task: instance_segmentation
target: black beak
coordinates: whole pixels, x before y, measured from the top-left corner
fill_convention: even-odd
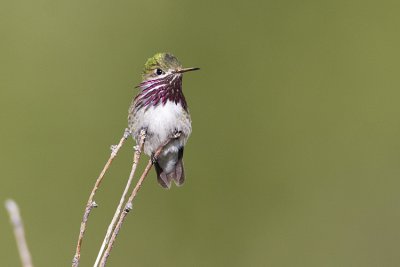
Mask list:
[[[193,68],[186,68],[180,69],[176,71],[178,73],[182,73],[192,71],[199,70],[200,68],[195,67]]]

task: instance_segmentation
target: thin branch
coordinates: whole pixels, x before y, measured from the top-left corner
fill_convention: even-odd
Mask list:
[[[181,133],[176,133],[173,137],[167,140],[164,144],[160,146],[149,161],[145,169],[137,183],[130,196],[125,206],[124,210],[121,214],[113,232],[109,242],[107,248],[102,257],[100,264],[101,267],[105,266],[114,244],[116,238],[129,211],[131,211],[133,207],[133,201],[137,194],[143,182],[147,176],[153,164],[153,161],[157,159],[163,149],[171,140],[179,137]]]
[[[6,201],[5,206],[9,214],[11,224],[12,224],[16,241],[17,243],[19,254],[22,262],[22,266],[25,267],[33,267],[31,256],[27,245],[22,219],[20,215],[19,209],[17,203],[13,200],[10,199]]]
[[[116,223],[119,216],[120,215],[122,206],[125,200],[135,174],[136,169],[139,161],[140,160],[141,152],[143,149],[144,144],[146,136],[146,132],[147,131],[143,130],[140,132],[140,136],[139,145],[135,146],[135,150],[132,167],[131,170],[126,186],[124,190],[117,208],[113,218],[107,230],[106,235],[104,239],[96,260],[94,266],[94,267],[98,266],[98,264],[104,251],[104,250],[110,239],[111,234],[114,229]]]
[[[93,200],[95,194],[101,183],[106,172],[110,166],[113,160],[117,155],[118,152],[125,142],[130,135],[130,131],[126,128],[123,135],[118,144],[114,146],[110,146],[112,151],[110,156],[104,167],[96,181],[94,186],[92,190],[87,203],[85,209],[81,224],[80,231],[78,239],[76,248],[76,252],[72,261],[72,267],[77,267],[79,266],[81,247],[85,231],[88,218],[92,209],[97,206],[96,202]]]
[[[135,187],[123,211],[120,216],[117,224],[113,232],[109,242],[106,250],[101,260],[100,265],[102,267],[104,267],[108,258],[116,238],[121,228],[123,222],[125,218],[128,213],[132,208],[132,201],[140,187],[147,175],[152,166],[153,163],[151,159],[150,159],[143,173]]]

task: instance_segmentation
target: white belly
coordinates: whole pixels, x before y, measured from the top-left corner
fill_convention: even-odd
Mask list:
[[[170,101],[169,101],[164,105],[161,104],[155,107],[149,107],[148,109],[142,108],[135,115],[135,120],[133,126],[134,131],[133,134],[137,142],[138,135],[141,129],[147,129],[147,137],[145,143],[144,152],[148,155],[150,155],[169,138],[177,131],[182,132],[181,137],[169,144],[164,150],[162,154],[165,156],[169,153],[177,153],[180,147],[184,146],[191,132],[191,124],[190,115],[182,108],[181,104],[176,104]]]

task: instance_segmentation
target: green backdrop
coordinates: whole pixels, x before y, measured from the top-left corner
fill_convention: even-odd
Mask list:
[[[0,8],[0,202],[13,197],[20,205],[35,266],[69,266],[73,255],[83,209],[93,184],[109,154],[109,146],[118,141],[127,123],[127,110],[146,59],[159,51],[171,51],[187,66],[201,67],[201,71],[187,74],[184,79],[184,90],[193,119],[193,134],[185,150],[186,186],[165,191],[156,184],[154,170],[145,182],[116,242],[108,266],[327,266],[400,266],[400,216],[400,150],[399,1],[393,1],[124,1],[99,1],[1,0]],[[129,172],[134,142],[130,139],[113,165],[96,198],[99,208],[92,213],[83,247],[81,266],[92,266]],[[1,266],[19,266],[18,254],[5,209],[0,207],[0,246]]]

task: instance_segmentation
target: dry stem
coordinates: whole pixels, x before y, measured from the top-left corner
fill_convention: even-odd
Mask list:
[[[160,146],[149,161],[145,169],[137,183],[130,196],[125,206],[124,210],[121,214],[113,232],[109,242],[106,250],[103,255],[101,259],[100,266],[103,267],[105,266],[108,258],[112,249],[116,238],[120,230],[125,218],[128,213],[133,207],[132,203],[138,192],[143,182],[147,176],[153,164],[153,160],[159,156],[163,149],[171,140],[180,136],[180,133],[176,133],[174,137],[167,140],[164,144]]]
[[[17,203],[13,200],[12,201],[11,199],[6,201],[5,205],[7,210],[9,214],[10,220],[13,227],[14,233],[18,248],[19,253],[22,263],[23,267],[33,267],[33,266],[30,253],[27,244],[25,236],[23,224]]]
[[[76,248],[76,252],[73,259],[72,263],[72,267],[78,267],[79,265],[81,246],[86,228],[87,221],[90,214],[92,208],[97,207],[97,205],[93,199],[95,194],[101,183],[106,172],[110,166],[114,158],[116,157],[119,150],[123,145],[129,136],[130,134],[129,130],[125,129],[123,136],[119,141],[118,145],[111,147],[112,152],[102,171],[97,179],[89,197],[84,213],[81,224],[80,231]]]
[[[117,220],[121,212],[121,209],[124,202],[127,194],[132,182],[138,163],[140,159],[141,152],[143,149],[144,144],[146,135],[146,131],[142,130],[140,133],[140,138],[139,145],[135,146],[135,150],[132,167],[131,170],[126,186],[121,197],[120,201],[113,218],[107,230],[106,235],[104,239],[96,260],[94,266],[94,267],[98,266],[98,264],[104,251],[105,247],[108,243],[110,238],[110,236],[113,230]]]

